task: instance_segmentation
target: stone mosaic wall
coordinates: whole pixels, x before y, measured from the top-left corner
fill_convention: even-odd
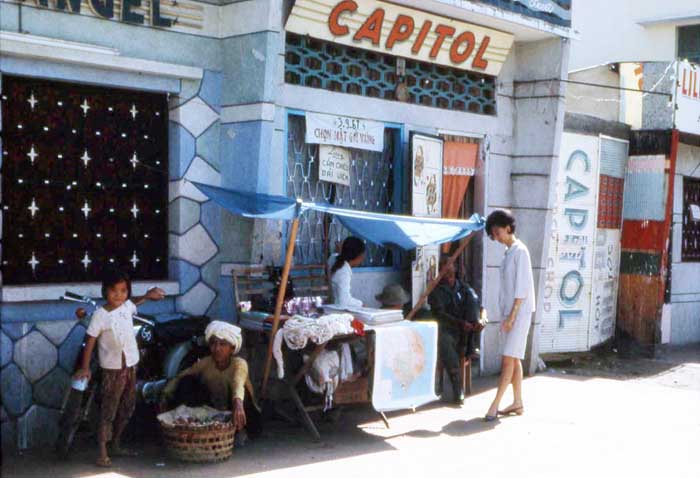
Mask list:
[[[221,73],[206,70],[202,81],[183,82],[180,94],[172,97],[170,114],[169,227],[170,279],[180,282],[180,295],[166,308],[162,303],[157,311],[165,313],[167,308],[198,315],[206,314],[212,317],[220,317],[219,295],[222,240],[221,210],[196,189],[189,181],[221,184],[219,145],[220,139],[220,97],[222,77]],[[53,320],[38,322],[8,322],[9,317],[3,317],[0,348],[2,358],[0,380],[3,450],[46,447],[53,446],[58,431],[57,426],[60,407],[70,381],[70,375],[85,333],[85,326],[73,320],[64,320],[65,313],[44,303],[45,317]]]
[[[70,376],[86,330],[84,325],[74,320],[3,324],[0,333],[1,372],[0,379],[2,434],[2,450],[8,452],[20,448],[53,446],[58,430],[57,425],[60,407],[70,381]]]
[[[222,73],[206,71],[201,82],[183,82],[183,92],[171,101],[170,124],[170,185],[169,192],[170,270],[171,278],[179,280],[181,294],[176,301],[176,310],[195,315],[219,316],[219,312],[215,306],[220,275],[221,227],[221,210],[193,186],[190,181],[219,185],[221,181],[219,149],[220,135],[220,99],[222,83]]]

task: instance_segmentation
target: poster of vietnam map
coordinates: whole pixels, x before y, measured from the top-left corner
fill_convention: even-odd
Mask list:
[[[437,340],[438,328],[436,322],[402,322],[389,325],[373,327],[375,335],[375,360],[372,399],[373,407],[380,412],[415,408],[439,399],[435,393],[435,380],[437,357]]]

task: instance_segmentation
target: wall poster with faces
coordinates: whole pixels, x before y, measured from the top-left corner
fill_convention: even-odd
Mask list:
[[[442,217],[443,149],[443,140],[438,137],[420,134],[412,134],[410,138],[411,164],[412,215],[422,217]],[[439,260],[440,250],[439,246],[428,246],[416,249],[416,259],[412,264],[412,304],[415,305],[426,288],[427,284],[435,278],[439,271]]]
[[[412,134],[410,140],[412,162],[411,167],[412,189],[412,215],[422,217],[442,217],[442,188],[443,154],[443,140],[438,137],[420,134]]]

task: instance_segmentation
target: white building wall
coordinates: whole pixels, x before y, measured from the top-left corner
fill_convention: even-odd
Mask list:
[[[497,115],[489,116],[446,110],[291,85],[284,82],[283,65],[278,67],[275,125],[273,149],[280,150],[286,139],[284,127],[284,110],[289,109],[351,116],[404,125],[404,143],[412,130],[433,134],[448,134],[482,137],[486,151],[485,210],[475,211],[486,215],[495,208],[508,208],[513,210],[519,222],[519,235],[530,247],[535,278],[538,285],[546,254],[546,245],[543,240],[549,227],[552,203],[549,192],[552,185],[550,178],[557,156],[564,118],[564,85],[554,81],[529,81],[559,78],[567,72],[569,40],[555,39],[530,42],[516,42],[505,63],[497,81]],[[491,321],[484,334],[482,352],[483,368],[486,373],[496,373],[500,368],[500,319],[497,312],[498,269],[504,248],[491,241],[485,240],[484,254],[485,258],[482,299]],[[386,284],[400,279],[396,271],[366,273],[358,271],[352,281],[358,288],[356,295],[369,304],[375,304],[374,296]],[[280,35],[279,58],[283,63],[284,37]],[[516,81],[529,82],[518,86]]]
[[[678,25],[700,23],[700,3],[696,0],[673,0],[662,2],[658,0],[579,0],[572,3],[572,21],[573,29],[578,32],[578,39],[574,41],[569,67],[570,71],[613,62],[634,61],[670,61],[676,58],[676,29]],[[667,19],[666,23],[653,23],[649,21]]]

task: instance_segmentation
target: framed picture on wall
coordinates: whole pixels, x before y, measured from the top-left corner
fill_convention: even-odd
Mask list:
[[[442,217],[443,167],[443,152],[444,140],[439,137],[416,133],[412,133],[410,137],[411,172],[411,189],[412,193],[411,208],[412,215],[423,217]],[[412,303],[414,306],[425,290],[428,283],[437,276],[440,250],[438,246],[428,246],[416,249],[416,259],[412,265]]]
[[[442,193],[443,171],[443,138],[417,133],[412,133],[410,137],[411,172],[411,215],[422,217],[442,217]]]

